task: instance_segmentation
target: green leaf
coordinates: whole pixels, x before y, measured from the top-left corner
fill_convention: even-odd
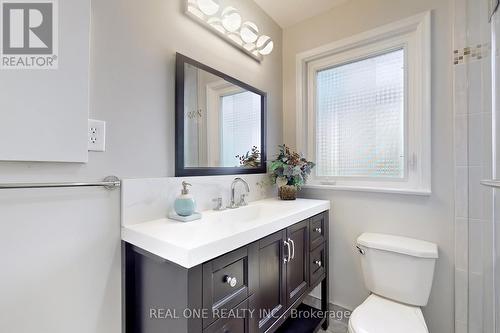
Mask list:
[[[270,168],[273,172],[274,171],[284,166],[284,163],[278,160],[279,161],[273,161],[271,164]]]

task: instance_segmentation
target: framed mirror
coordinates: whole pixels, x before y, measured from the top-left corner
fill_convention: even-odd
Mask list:
[[[247,84],[187,57],[177,52],[176,59],[176,124],[175,128],[176,138],[176,155],[175,170],[176,176],[194,176],[266,173],[266,109],[267,99],[265,93]]]

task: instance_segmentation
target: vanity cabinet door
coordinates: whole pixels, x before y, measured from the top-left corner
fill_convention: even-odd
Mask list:
[[[258,332],[264,332],[273,324],[286,309],[286,275],[285,258],[288,252],[285,245],[286,235],[286,230],[282,230],[264,238],[259,241],[259,286],[258,295],[252,308],[255,310],[255,315],[258,319],[257,328]]]
[[[309,220],[306,220],[291,226],[287,229],[287,240],[286,240],[291,248],[291,254],[290,258],[287,258],[286,267],[286,273],[287,279],[286,288],[287,306],[291,306],[308,288],[309,282],[309,262],[308,258],[309,250]]]

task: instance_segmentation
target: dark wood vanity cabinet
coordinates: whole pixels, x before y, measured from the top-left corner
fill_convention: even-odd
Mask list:
[[[252,333],[293,332],[300,333],[315,332],[320,325],[326,330],[328,323],[328,316],[306,323],[310,326],[301,323],[294,327],[298,318],[293,319],[290,315],[293,309],[304,306],[301,301],[321,282],[322,308],[319,312],[327,310],[328,280],[328,212],[323,212],[219,257],[192,268],[184,268],[156,256],[127,243],[123,243],[124,259],[124,305],[126,333]]]
[[[255,310],[257,325],[257,332],[264,332],[274,323],[274,319],[282,315],[287,306],[286,287],[286,264],[285,259],[287,254],[285,248],[285,244],[287,233],[283,230],[258,241],[259,247],[259,264],[258,277],[259,289],[258,296],[253,304],[253,310]]]

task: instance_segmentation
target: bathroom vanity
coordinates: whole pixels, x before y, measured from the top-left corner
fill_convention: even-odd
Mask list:
[[[295,201],[280,201],[275,199],[255,200],[258,195],[265,197],[262,184],[267,170],[266,120],[267,93],[184,55],[176,54],[176,179],[129,180],[122,183],[122,230],[124,269],[124,324],[127,333],[206,333],[315,332],[322,326],[326,328],[329,321],[320,313],[327,310],[328,280],[328,223],[329,201],[300,199]],[[174,183],[184,181],[179,177],[218,175],[217,179],[189,179],[198,203],[217,201],[215,210],[204,208],[201,220],[184,223],[167,219],[173,189],[180,187]],[[303,304],[303,299],[321,283],[322,309],[314,309]],[[225,206],[221,194],[231,178],[229,209],[221,211]],[[258,190],[251,193],[249,183],[241,178],[231,179],[236,175],[244,175],[247,180],[252,179]],[[244,192],[237,192],[236,187],[240,182]],[[246,206],[247,195],[254,201]],[[298,315],[297,309],[302,310],[303,315]]]
[[[327,328],[329,319],[320,312],[328,309],[328,219],[330,205],[329,201],[299,199],[295,201],[282,201],[267,199],[254,202],[245,207],[233,210],[204,212],[201,220],[185,223],[163,219],[122,226],[124,269],[124,301],[125,325],[127,333],[194,333],[316,332],[320,327]],[[317,285],[321,285],[322,310],[315,309],[303,304],[303,300]]]

